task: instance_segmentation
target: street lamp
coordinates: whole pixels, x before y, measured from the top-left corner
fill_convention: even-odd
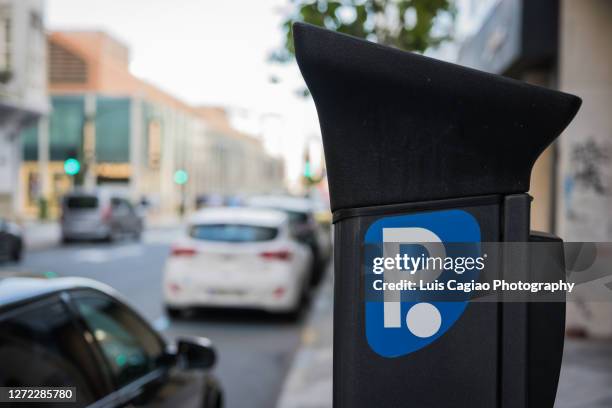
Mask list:
[[[181,190],[181,202],[179,208],[179,214],[182,218],[185,212],[186,203],[185,190],[185,186],[189,178],[188,171],[181,169],[177,169],[174,173],[173,179],[175,183],[180,186]]]

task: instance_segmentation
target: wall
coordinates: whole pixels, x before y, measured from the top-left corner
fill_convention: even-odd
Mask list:
[[[560,145],[560,165],[558,171],[558,198],[561,205],[557,218],[560,235],[567,240],[608,241],[612,239],[612,57],[612,2],[605,0],[563,0],[561,14],[560,89],[578,95],[583,99],[583,104],[577,116],[562,137]]]
[[[558,169],[558,198],[561,205],[557,218],[560,235],[567,241],[610,241],[612,237],[612,39],[612,3],[608,0],[562,0],[561,21],[560,89],[578,95],[583,99],[583,105],[572,123],[562,137],[560,145],[560,165]],[[592,337],[612,337],[612,302],[589,302],[589,298],[574,295],[574,301],[567,304],[567,327],[576,330],[583,330]],[[603,265],[609,265],[612,261],[611,254],[599,253]],[[608,275],[602,284],[610,280]]]

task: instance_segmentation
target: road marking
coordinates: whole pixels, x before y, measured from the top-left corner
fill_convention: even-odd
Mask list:
[[[150,230],[145,233],[143,237],[143,241],[148,244],[170,244],[176,241],[185,235],[184,228],[186,227],[181,227],[165,229]]]
[[[140,256],[144,253],[144,249],[141,245],[133,244],[134,245],[129,245],[100,249],[97,248],[93,249],[87,249],[79,250],[74,254],[73,259],[75,262],[96,263],[102,263],[123,258],[126,258]]]
[[[96,249],[89,249],[85,250],[80,250],[75,253],[73,257],[74,261],[77,262],[102,263],[107,261],[109,257],[107,252],[102,250]]]

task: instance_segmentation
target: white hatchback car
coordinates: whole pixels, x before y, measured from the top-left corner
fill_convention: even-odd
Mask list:
[[[176,316],[184,309],[200,306],[213,307],[232,307],[260,309],[273,312],[298,313],[308,292],[312,259],[312,254],[308,247],[293,237],[287,215],[281,211],[246,208],[212,208],[199,211],[190,219],[186,236],[174,245],[165,267],[163,288],[166,310],[170,316]]]

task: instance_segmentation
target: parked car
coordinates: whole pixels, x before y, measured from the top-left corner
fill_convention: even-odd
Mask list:
[[[99,239],[111,241],[122,235],[130,235],[139,240],[142,233],[144,224],[142,214],[125,198],[120,195],[105,191],[84,192],[76,191],[68,194],[62,199],[62,211],[61,224],[62,238],[64,242],[80,239]]]
[[[0,280],[0,360],[2,364],[0,371],[0,387],[75,387],[76,402],[50,406],[101,407],[183,407],[220,408],[222,404],[222,392],[217,382],[210,372],[216,357],[210,341],[204,338],[181,338],[174,344],[169,344],[137,313],[125,304],[112,289],[95,281],[79,278],[42,279],[8,277]]]
[[[312,255],[308,247],[293,236],[287,215],[279,211],[238,207],[205,209],[195,214],[189,222],[185,237],[175,244],[166,264],[164,276],[164,298],[169,316],[177,316],[184,309],[200,306],[215,307],[235,307],[261,309],[272,312],[286,313],[297,316],[308,294]]]
[[[266,208],[279,210],[284,212],[288,215],[291,226],[297,237],[311,248],[314,258],[312,276],[312,283],[317,284],[321,279],[325,271],[325,268],[331,256],[331,235],[328,228],[324,228],[317,222],[315,218],[313,205],[309,199],[291,196],[273,195],[252,196],[246,200],[247,206],[255,208]]]
[[[21,260],[24,246],[23,241],[23,233],[22,228],[18,225],[5,219],[0,218],[0,261],[17,261]]]

